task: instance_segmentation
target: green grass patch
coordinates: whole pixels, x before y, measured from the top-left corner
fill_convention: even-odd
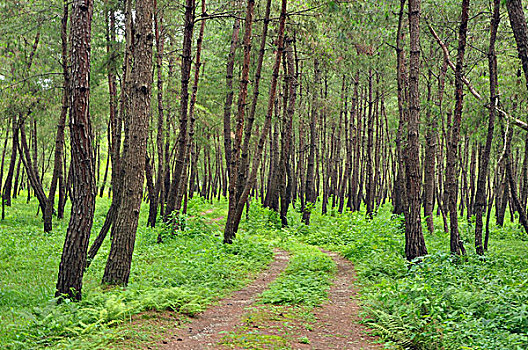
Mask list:
[[[100,282],[109,249],[108,239],[84,276],[83,301],[76,303],[64,303],[57,306],[53,297],[61,250],[68,221],[57,222],[54,231],[48,235],[42,232],[40,217],[36,216],[36,202],[25,205],[22,200],[17,200],[12,208],[8,208],[9,217],[0,225],[0,332],[0,349],[32,349],[46,347],[61,349],[91,349],[104,348],[107,344],[123,339],[122,329],[134,314],[149,310],[171,310],[191,315],[202,310],[214,300],[244,285],[250,277],[265,267],[272,259],[273,254],[270,244],[256,236],[239,235],[233,245],[224,245],[218,227],[209,224],[202,214],[204,207],[217,209],[198,198],[190,202],[189,213],[183,232],[172,233],[161,225],[155,229],[145,228],[147,210],[142,210],[133,259],[130,282],[127,288],[102,289]],[[98,200],[92,239],[102,224],[109,204],[108,199]],[[156,244],[156,238],[161,229],[163,233],[164,244]]]
[[[312,226],[303,232],[298,232],[298,238],[310,244],[319,245],[338,251],[354,262],[362,288],[363,301],[370,317],[369,324],[387,343],[388,347],[398,349],[528,349],[528,263],[526,259],[528,247],[525,241],[519,238],[526,235],[518,226],[508,223],[502,228],[492,227],[490,249],[484,259],[474,254],[473,225],[462,219],[460,227],[469,255],[460,259],[449,255],[449,236],[438,230],[432,236],[424,230],[429,254],[421,264],[407,265],[404,254],[404,234],[402,217],[391,215],[389,206],[381,208],[374,220],[365,220],[364,212],[331,216],[312,215]],[[440,229],[443,225],[438,221],[435,226]]]
[[[290,243],[289,247],[293,254],[287,269],[271,284],[269,288],[260,295],[260,302],[268,304],[293,305],[302,305],[315,306],[320,304],[327,299],[327,292],[331,284],[331,279],[336,270],[336,266],[333,260],[328,256],[315,247],[300,244]]]
[[[299,336],[300,332],[304,329],[312,330],[312,324],[316,321],[312,311],[312,307],[306,306],[260,305],[249,308],[247,313],[242,320],[236,330],[227,333],[222,339],[221,344],[233,348],[256,349],[289,349],[293,348],[290,344],[301,343],[306,343],[306,340]]]

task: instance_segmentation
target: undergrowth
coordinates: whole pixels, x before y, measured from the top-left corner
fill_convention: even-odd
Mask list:
[[[336,264],[329,256],[323,253],[317,248],[299,244],[290,244],[290,251],[294,254],[286,270],[271,284],[269,288],[261,294],[261,302],[268,304],[293,305],[302,305],[313,306],[321,304],[327,297],[327,291],[330,286],[332,276],[336,270]]]
[[[388,347],[398,349],[528,349],[528,278],[527,245],[517,237],[525,236],[517,226],[509,223],[503,228],[492,228],[490,250],[484,258],[474,255],[471,223],[463,222],[461,232],[469,253],[466,257],[458,258],[449,254],[449,236],[438,229],[433,236],[424,231],[429,254],[422,263],[408,264],[405,259],[403,221],[402,217],[391,215],[389,206],[381,208],[374,220],[366,220],[363,213],[324,216],[313,213],[312,226],[298,234],[300,239],[308,243],[322,246],[338,251],[354,262],[362,288],[362,294],[368,313],[367,324],[386,341]],[[442,228],[441,222],[436,222],[436,228]]]
[[[82,302],[67,302],[57,305],[53,298],[56,275],[67,221],[58,222],[54,231],[48,234],[42,232],[40,219],[35,215],[35,206],[25,206],[19,201],[7,212],[12,213],[0,227],[0,349],[32,349],[50,346],[57,349],[105,349],[106,345],[120,339],[120,330],[133,315],[148,310],[172,310],[191,315],[202,310],[213,301],[242,286],[249,276],[264,268],[273,259],[270,245],[257,237],[239,236],[232,245],[223,245],[217,226],[209,225],[203,211],[211,206],[198,198],[190,202],[185,231],[174,233],[161,225],[156,229],[146,229],[143,210],[137,237],[129,287],[106,290],[99,286],[109,246],[107,241],[85,275]],[[108,202],[99,200],[93,233],[99,228],[103,221]],[[157,245],[156,240],[159,230],[163,230],[164,243]]]
[[[53,298],[56,275],[67,221],[57,222],[53,233],[43,234],[35,202],[28,206],[18,199],[0,228],[0,349],[21,349],[49,347],[59,349],[103,349],[121,339],[121,332],[134,314],[149,310],[171,310],[190,315],[200,311],[214,300],[243,285],[249,277],[265,267],[272,259],[272,247],[282,247],[292,254],[289,266],[260,298],[261,303],[315,306],[325,300],[335,266],[333,260],[319,250],[318,246],[338,252],[355,263],[368,325],[393,349],[528,349],[528,270],[526,236],[519,227],[508,222],[503,228],[492,227],[490,249],[484,258],[473,254],[473,224],[461,219],[460,230],[469,253],[466,257],[454,257],[448,253],[449,237],[439,229],[432,236],[424,230],[429,254],[421,263],[408,264],[404,255],[403,218],[391,215],[389,206],[382,207],[372,220],[366,220],[364,212],[339,214],[332,210],[324,216],[313,210],[310,227],[301,223],[299,211],[289,210],[289,228],[282,228],[277,214],[253,204],[233,245],[222,245],[222,224],[227,205],[225,200],[211,204],[200,198],[194,198],[189,204],[189,215],[179,218],[183,231],[174,231],[162,225],[155,229],[146,229],[143,210],[137,237],[130,282],[127,288],[102,289],[100,282],[110,243],[105,244],[85,275],[82,303],[67,302],[57,306]],[[93,233],[102,225],[109,200],[98,200]],[[164,244],[156,244],[156,238],[161,231]],[[437,229],[442,227],[441,222],[435,222]]]

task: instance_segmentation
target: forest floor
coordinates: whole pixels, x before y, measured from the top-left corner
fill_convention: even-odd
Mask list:
[[[355,273],[351,263],[334,252],[326,252],[337,264],[337,273],[333,279],[332,286],[328,292],[328,300],[318,307],[278,306],[258,304],[258,295],[266,289],[286,267],[289,260],[289,254],[282,250],[276,250],[274,260],[267,269],[258,276],[256,280],[244,288],[223,299],[176,330],[169,340],[163,340],[157,344],[161,349],[188,350],[211,349],[366,349],[378,349],[379,346],[372,344],[376,339],[366,334],[366,329],[358,323],[360,321],[356,287],[353,285]],[[146,349],[153,349],[153,345],[146,345]]]
[[[282,228],[277,214],[254,203],[242,222],[237,239],[230,245],[222,244],[222,231],[227,213],[227,200],[210,202],[198,197],[189,202],[189,214],[181,217],[179,232],[161,223],[154,228],[146,228],[147,209],[141,212],[129,285],[125,288],[103,288],[100,283],[110,244],[106,240],[84,277],[82,302],[57,304],[53,297],[57,270],[69,218],[56,222],[52,233],[43,233],[35,199],[28,204],[23,197],[15,200],[4,221],[0,221],[0,349],[13,350],[38,349],[76,350],[187,349],[441,349],[528,349],[528,238],[519,226],[508,221],[503,227],[491,226],[490,249],[483,259],[472,251],[472,222],[460,218],[461,234],[468,250],[468,256],[459,258],[449,255],[449,235],[442,232],[441,218],[435,217],[436,232],[425,236],[430,254],[419,264],[408,264],[405,259],[402,217],[392,215],[390,205],[381,207],[374,219],[366,220],[364,212],[338,214],[333,208],[326,216],[313,210],[310,227],[301,223],[301,213],[292,207],[288,215],[289,227]],[[103,224],[111,200],[98,197],[93,233]],[[164,243],[156,243],[160,233]]]

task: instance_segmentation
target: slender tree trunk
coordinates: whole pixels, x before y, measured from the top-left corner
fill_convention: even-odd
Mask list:
[[[72,209],[59,268],[58,281],[56,287],[56,297],[65,295],[72,299],[81,300],[82,280],[86,263],[86,255],[94,215],[96,191],[93,163],[92,131],[89,110],[89,99],[91,25],[93,6],[93,0],[74,0],[72,5],[71,26],[72,66],[71,70],[72,86],[70,131],[72,167],[74,172],[73,183]]]
[[[436,131],[437,125],[435,117],[431,115],[431,109],[429,106],[431,103],[431,88],[432,72],[429,68],[428,74],[427,93],[427,101],[428,101],[426,114],[426,118],[428,125],[426,137],[426,146],[424,164],[424,185],[423,189],[424,195],[424,215],[426,219],[428,231],[432,234],[434,231],[433,214],[435,179],[435,171],[436,163],[435,165],[436,153]]]
[[[43,215],[44,217],[44,231],[49,233],[52,229],[52,217],[54,208],[55,194],[59,178],[62,174],[62,170],[64,143],[65,134],[64,136],[66,119],[69,106],[69,96],[70,82],[67,59],[68,59],[67,23],[68,19],[68,2],[65,0],[61,28],[62,55],[61,56],[64,80],[61,112],[57,126],[55,142],[54,167],[46,204]]]
[[[249,81],[249,70],[251,54],[251,38],[255,1],[253,0],[248,0],[246,13],[244,39],[244,55],[241,80],[240,84],[234,143],[231,152],[229,162],[229,200],[228,215],[224,232],[224,243],[231,243],[235,236],[236,231],[235,226],[235,221],[238,199],[237,190],[238,172],[240,152],[244,127],[245,108]]]
[[[463,66],[466,44],[468,18],[469,4],[469,0],[462,0],[462,9],[461,20],[459,30],[459,38],[457,60],[455,75],[455,99],[456,101],[452,125],[450,125],[451,135],[448,145],[447,152],[446,177],[446,186],[448,205],[450,220],[450,249],[451,253],[456,255],[465,254],[465,249],[459,234],[457,205],[458,201],[458,182],[457,173],[458,149],[460,134],[460,130],[463,107]]]
[[[352,103],[350,111],[349,121],[346,117],[349,115],[347,102],[348,98],[348,88],[346,88],[345,97],[345,109],[344,113],[345,117],[344,124],[345,122],[345,146],[346,152],[345,169],[343,173],[343,176],[340,182],[339,191],[339,197],[338,212],[341,213],[343,212],[345,203],[345,194],[346,188],[349,183],[352,165],[353,149],[353,143],[352,138],[353,128],[355,120],[356,111],[357,91],[357,85],[355,84],[352,100]]]
[[[265,52],[268,28],[270,22],[271,0],[267,0],[263,24],[259,53],[257,60],[255,74],[253,82],[253,93],[252,100],[248,115],[247,122],[244,128],[244,138],[240,153],[240,166],[238,166],[237,195],[237,200],[239,199],[247,180],[249,168],[249,149],[252,133],[252,128],[254,123],[258,99],[260,92],[259,88],[263,63]]]
[[[159,204],[160,202],[159,198],[163,198],[165,190],[164,183],[164,154],[163,150],[164,140],[164,115],[163,92],[163,78],[162,65],[164,49],[164,40],[165,36],[163,24],[163,11],[157,7],[157,0],[153,0],[154,7],[153,11],[155,36],[156,52],[157,91],[157,105],[158,109],[156,145],[158,162],[158,169],[156,173],[156,180],[154,192],[149,207],[149,215],[146,226],[155,227]],[[161,234],[157,239],[161,241]]]
[[[317,198],[315,186],[315,178],[314,174],[316,146],[317,144],[316,127],[319,111],[319,98],[318,91],[321,84],[321,71],[319,67],[319,62],[316,57],[314,60],[314,69],[315,77],[313,93],[313,98],[310,125],[310,140],[306,174],[305,184],[305,189],[304,191],[306,204],[303,213],[302,220],[306,225],[310,225],[310,217]]]
[[[281,182],[281,204],[280,212],[281,222],[283,227],[288,226],[288,222],[287,215],[292,195],[292,180],[291,157],[292,152],[291,148],[292,140],[293,118],[295,112],[295,108],[297,93],[296,91],[298,84],[296,77],[292,47],[293,40],[290,38],[285,38],[285,54],[287,64],[285,74],[285,86],[287,89],[287,107],[283,114],[284,131],[282,141],[280,167],[283,178]]]
[[[133,67],[131,73],[132,86],[130,87],[131,111],[128,122],[128,136],[127,148],[123,158],[123,180],[121,189],[123,196],[112,231],[112,242],[103,278],[103,283],[121,285],[126,285],[128,282],[140,210],[143,185],[145,173],[146,147],[150,117],[150,108],[152,77],[152,0],[136,0],[136,17],[134,38]]]
[[[195,125],[196,119],[195,108],[197,97],[198,86],[200,75],[201,65],[202,67],[201,56],[202,44],[204,35],[207,13],[205,0],[202,0],[202,19],[196,46],[195,65],[195,70],[194,79],[191,96],[189,107],[189,116],[190,122],[186,148],[185,153],[184,169],[180,180],[178,196],[175,209],[179,212],[181,207],[182,202],[185,192],[187,194],[189,174],[189,169],[191,158],[191,151],[194,141]]]
[[[271,127],[273,108],[275,98],[281,60],[284,48],[284,36],[286,17],[286,12],[287,0],[282,0],[277,45],[277,49],[270,87],[270,92],[269,96],[267,112],[264,124],[253,160],[252,168],[247,182],[241,194],[234,213],[232,227],[229,223],[229,212],[224,235],[224,243],[231,243],[235,236],[241,219],[244,208],[251,190],[254,186],[257,178],[257,173],[261,162],[263,150],[267,135]]]
[[[228,176],[231,174],[230,166],[232,145],[231,142],[231,112],[234,92],[233,91],[233,77],[235,57],[238,42],[240,27],[240,20],[237,16],[233,25],[233,29],[230,49],[227,62],[226,84],[227,90],[226,99],[224,107],[223,123],[224,127],[224,150]],[[227,195],[226,189],[227,185],[224,185],[224,196]]]
[[[372,218],[374,209],[373,207],[374,199],[373,200],[374,191],[373,159],[374,126],[374,114],[373,107],[374,103],[373,98],[372,70],[369,70],[368,83],[368,101],[367,130],[366,160],[366,174],[367,178],[366,185],[366,212],[367,218]]]
[[[483,218],[483,212],[486,206],[486,180],[488,176],[489,160],[493,138],[494,130],[495,108],[489,108],[488,130],[485,145],[483,151],[480,156],[477,186],[475,197],[475,246],[477,254],[481,255],[485,254],[482,242]],[[494,8],[490,29],[490,39],[488,53],[488,62],[490,75],[490,102],[491,106],[497,106],[498,102],[498,88],[497,59],[495,51],[495,44],[500,18],[500,0],[493,0]]]
[[[121,88],[120,104],[119,113],[115,112],[117,95],[115,81],[116,70],[115,65],[110,65],[110,69],[108,74],[110,101],[115,101],[110,106],[114,112],[110,113],[111,137],[112,178],[111,182],[112,188],[112,201],[105,217],[105,220],[97,236],[88,251],[87,268],[88,268],[104,241],[117,216],[117,212],[121,202],[121,187],[123,175],[121,171],[121,133],[123,120],[127,119],[130,112],[130,103],[129,98],[130,94],[132,61],[133,41],[132,4],[132,0],[126,0],[124,4],[125,30],[125,38],[126,44],[123,65],[123,72]],[[114,12],[110,10],[110,39],[115,41],[115,20]],[[112,48],[111,55],[111,59],[115,60],[116,50]],[[128,148],[125,141],[123,147],[124,154]],[[127,127],[129,126],[125,125],[125,134],[128,134]]]
[[[186,0],[185,9],[185,17],[181,72],[181,88],[180,111],[180,132],[178,140],[178,144],[176,164],[170,189],[166,207],[164,220],[167,221],[171,213],[175,210],[179,186],[182,174],[184,169],[188,136],[189,106],[189,85],[192,61],[192,40],[195,20],[195,0]]]
[[[407,196],[408,206],[405,212],[405,233],[406,241],[405,250],[406,256],[409,261],[427,254],[421,223],[421,184],[419,152],[419,134],[420,112],[419,78],[420,72],[420,49],[419,45],[421,5],[419,0],[409,0],[409,24],[410,46],[409,75],[409,111],[407,127],[407,155],[405,164],[407,181]]]
[[[396,144],[397,172],[394,179],[393,194],[393,213],[398,215],[404,213],[407,207],[406,203],[405,168],[405,150],[402,146],[402,139],[407,118],[407,108],[405,108],[405,102],[407,99],[407,81],[405,55],[402,42],[404,37],[403,30],[404,11],[406,0],[400,0],[400,8],[396,41],[397,65],[398,111],[399,109],[399,123],[395,141]]]
[[[3,188],[2,199],[3,203],[2,216],[3,219],[4,215],[4,206],[11,206],[11,197],[16,198],[16,185],[14,191],[12,191],[12,184],[15,168],[17,164],[17,153],[19,146],[19,123],[17,119],[16,114],[13,114],[12,122],[12,132],[11,153],[10,162]],[[20,165],[20,157],[18,160],[18,165]]]
[[[35,196],[39,202],[39,206],[44,214],[47,201],[47,197],[46,196],[39,176],[37,171],[37,168],[34,163],[34,159],[31,155],[31,151],[27,143],[27,139],[24,124],[20,124],[19,128],[20,130],[20,144],[19,142],[20,150],[20,155],[22,159],[31,188],[33,188]],[[23,119],[19,117],[19,121]]]

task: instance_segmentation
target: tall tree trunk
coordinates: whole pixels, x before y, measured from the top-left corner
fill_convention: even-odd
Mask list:
[[[476,192],[475,197],[475,246],[477,254],[484,255],[484,250],[482,241],[483,219],[483,215],[486,205],[486,180],[488,176],[489,169],[489,158],[493,139],[494,129],[494,124],[496,109],[491,107],[489,110],[488,129],[485,146],[483,151],[480,156],[479,167]],[[488,53],[488,61],[490,77],[489,87],[490,89],[490,105],[493,107],[498,105],[498,88],[497,59],[495,49],[495,43],[500,20],[500,0],[493,0],[494,8],[490,28],[490,37]]]
[[[156,180],[154,192],[149,207],[149,215],[146,226],[155,227],[159,204],[159,198],[163,198],[165,190],[164,183],[164,154],[163,150],[164,140],[164,116],[163,93],[163,78],[162,65],[164,49],[164,41],[165,35],[163,25],[163,11],[157,7],[157,0],[153,1],[154,8],[153,10],[155,34],[156,54],[157,89],[157,105],[158,109],[156,145],[158,162],[158,169],[156,173]],[[157,240],[161,240],[161,235],[159,235]]]
[[[175,210],[179,186],[185,163],[188,134],[189,108],[189,85],[192,61],[192,40],[195,20],[195,0],[186,0],[185,7],[185,17],[181,72],[181,88],[180,111],[180,132],[178,142],[176,165],[173,175],[172,183],[170,189],[166,207],[164,220],[167,221],[171,213]]]
[[[403,28],[404,12],[406,0],[400,0],[400,7],[397,33],[396,38],[397,68],[398,107],[399,113],[399,122],[395,142],[396,144],[397,172],[394,178],[393,195],[393,213],[398,215],[404,213],[406,209],[405,162],[405,150],[402,146],[402,140],[408,113],[404,103],[407,99],[407,79],[405,57],[403,46]]]
[[[191,161],[191,150],[194,143],[195,123],[196,121],[195,108],[197,97],[198,86],[200,75],[201,65],[202,67],[201,56],[202,45],[204,34],[207,15],[205,0],[202,0],[202,20],[196,45],[195,66],[195,70],[194,79],[191,96],[189,107],[189,130],[186,147],[185,154],[184,169],[180,180],[178,197],[176,203],[175,209],[179,212],[181,208],[182,201],[185,193],[187,193],[188,186],[190,159]]]
[[[431,101],[431,88],[432,72],[430,68],[428,72],[427,93],[427,101],[428,101],[426,114],[426,118],[428,125],[426,136],[426,144],[424,164],[424,185],[423,190],[424,194],[424,215],[426,219],[428,231],[432,234],[434,231],[433,214],[435,179],[435,171],[436,163],[435,165],[436,153],[436,131],[437,125],[435,116],[432,116],[430,105]]]
[[[228,56],[226,74],[226,88],[227,86],[226,100],[224,106],[223,122],[224,130],[224,152],[226,161],[228,177],[231,173],[230,166],[232,145],[231,138],[231,112],[234,92],[233,91],[233,77],[235,57],[238,41],[240,29],[240,19],[237,15],[234,22],[230,50]],[[223,195],[226,196],[227,182],[224,181],[224,186]]]
[[[235,221],[238,198],[237,191],[238,171],[240,151],[242,140],[244,125],[245,108],[246,102],[249,79],[249,70],[251,54],[251,38],[255,0],[248,0],[246,13],[244,39],[244,55],[239,93],[234,143],[230,153],[230,158],[228,163],[229,171],[229,198],[228,217],[226,222],[226,226],[224,230],[224,243],[231,243],[235,236]]]
[[[345,169],[343,173],[343,176],[340,182],[339,191],[339,197],[338,212],[341,213],[343,212],[345,203],[345,192],[346,188],[349,183],[352,165],[353,149],[353,143],[352,138],[353,128],[356,112],[357,90],[357,86],[358,85],[354,84],[354,89],[351,108],[349,114],[347,100],[348,102],[348,88],[346,88],[345,97],[345,109],[344,113],[345,117],[344,121],[345,125],[345,148],[346,152]],[[347,118],[348,114],[350,119],[349,121]]]
[[[44,231],[49,233],[52,229],[52,218],[54,207],[55,195],[57,186],[59,179],[62,174],[62,169],[65,132],[65,125],[69,104],[69,96],[70,82],[67,59],[68,59],[67,23],[68,19],[68,2],[65,0],[63,6],[63,13],[61,29],[61,38],[62,46],[61,63],[63,70],[64,81],[61,113],[58,121],[55,142],[54,167],[46,204],[43,215],[44,217]]]
[[[306,225],[310,225],[310,216],[316,201],[315,178],[314,174],[316,146],[317,144],[316,128],[319,112],[319,88],[321,84],[321,71],[319,67],[319,62],[316,57],[314,60],[314,69],[315,77],[313,93],[313,98],[310,125],[310,138],[309,149],[306,172],[305,187],[304,191],[306,204],[303,213],[302,220]]]
[[[235,237],[242,215],[246,203],[251,190],[254,186],[257,178],[257,174],[262,158],[262,153],[266,139],[271,127],[273,108],[275,98],[281,60],[284,48],[284,36],[286,17],[286,12],[287,0],[282,0],[280,17],[279,22],[279,28],[275,61],[273,68],[272,78],[270,86],[270,91],[265,121],[253,159],[251,172],[236,206],[236,210],[232,218],[233,222],[229,224],[229,212],[224,233],[224,243],[231,243]]]
[[[458,147],[459,143],[461,122],[463,107],[463,67],[466,44],[469,6],[469,0],[462,0],[462,7],[461,20],[459,30],[459,36],[457,60],[455,74],[455,107],[452,124],[450,127],[451,133],[451,137],[448,142],[447,153],[446,176],[446,186],[450,224],[450,249],[451,253],[456,255],[465,254],[465,249],[459,233],[458,224],[458,214],[457,210],[458,198],[458,183],[457,172],[458,152]]]
[[[123,196],[112,231],[112,242],[103,277],[103,283],[121,285],[126,285],[128,282],[140,210],[145,172],[146,148],[150,117],[150,108],[152,77],[152,0],[136,0],[136,17],[134,38],[133,65],[131,72],[132,85],[130,91],[131,112],[128,118],[127,150],[124,154],[122,167],[123,179],[121,191]]]
[[[406,240],[405,249],[406,256],[409,261],[427,254],[421,223],[421,183],[419,153],[419,146],[420,101],[419,88],[420,62],[420,47],[419,43],[420,27],[420,0],[409,0],[409,24],[410,46],[409,73],[409,99],[408,97],[409,110],[407,128],[407,155],[406,160],[407,196],[408,206],[405,212],[405,236]]]
[[[263,63],[265,52],[268,28],[270,22],[271,0],[267,0],[263,24],[259,53],[255,70],[255,74],[253,82],[253,93],[252,100],[247,120],[244,129],[244,138],[240,153],[240,165],[238,168],[237,193],[237,200],[239,199],[247,180],[249,163],[249,149],[252,133],[252,129],[255,117],[258,99],[260,92],[259,88]]]
[[[475,189],[476,191],[475,184],[476,173],[477,153],[478,143],[473,143],[471,150],[471,157],[469,167],[469,192],[468,190],[469,201],[467,213],[467,219],[471,221],[471,217],[474,215],[475,205],[474,206],[475,199]]]
[[[283,179],[281,182],[281,202],[280,215],[283,228],[288,225],[287,213],[291,201],[292,191],[292,180],[291,157],[292,152],[291,148],[292,140],[293,116],[294,116],[297,93],[296,91],[298,84],[296,77],[292,47],[293,40],[290,38],[285,38],[285,54],[287,64],[285,74],[285,85],[287,89],[287,107],[283,114],[283,118],[284,128],[282,140],[280,166]]]
[[[433,213],[435,180],[436,140],[436,118],[431,116],[431,109],[429,106],[431,102],[431,85],[432,73],[430,68],[428,73],[427,94],[427,98],[428,104],[426,118],[428,124],[427,133],[425,137],[426,143],[425,149],[424,170],[424,215],[427,222],[427,228],[430,233],[434,233]]]
[[[96,191],[93,163],[92,131],[89,111],[90,85],[90,59],[91,25],[93,10],[93,0],[74,0],[72,5],[71,28],[72,62],[71,69],[72,87],[70,131],[72,168],[74,172],[73,183],[72,209],[59,268],[58,280],[56,287],[56,297],[65,295],[72,299],[81,300],[82,280],[86,263],[86,254],[94,215]]]
[[[373,107],[374,103],[373,98],[372,70],[370,68],[368,79],[368,101],[367,130],[366,161],[366,173],[367,177],[366,186],[366,212],[367,218],[372,218],[374,207],[373,209],[374,200],[373,196],[374,194],[374,186],[373,163],[373,157],[374,127],[374,112]]]
[[[127,119],[130,112],[130,104],[129,97],[130,95],[133,43],[132,0],[126,0],[124,4],[125,30],[125,40],[126,44],[123,62],[123,75],[121,81],[121,92],[119,114],[115,111],[117,104],[117,94],[115,81],[116,71],[115,63],[109,65],[108,80],[111,105],[110,121],[111,131],[111,143],[112,177],[111,181],[112,191],[112,201],[105,217],[105,220],[97,236],[88,251],[87,268],[96,255],[112,225],[114,224],[121,201],[122,168],[121,167],[121,137],[123,120]],[[109,40],[115,42],[115,18],[114,11],[110,9],[109,20]],[[116,56],[116,52],[115,47],[109,48],[110,43],[107,39],[107,50],[111,49],[110,54],[111,61],[115,62]],[[125,141],[122,148],[125,153],[128,147]],[[129,133],[128,132],[125,126],[125,134]]]

